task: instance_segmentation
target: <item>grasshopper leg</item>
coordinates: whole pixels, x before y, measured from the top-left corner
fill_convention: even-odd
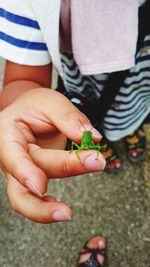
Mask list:
[[[70,154],[74,149],[72,148],[76,147],[77,149],[75,152],[77,156],[77,157],[79,160],[82,166],[83,164],[79,156],[79,151],[82,150],[81,148],[77,143],[73,142],[72,141]]]
[[[74,151],[74,147],[78,149],[81,147],[77,144],[78,143],[72,142],[71,145],[71,150],[68,152],[72,153],[70,152]]]
[[[80,148],[74,152],[76,153],[78,160],[79,158],[79,160],[82,166],[83,165],[84,165],[81,160],[79,156],[79,152],[81,149]]]
[[[77,144],[78,143],[72,142],[71,145],[71,151],[75,150],[74,149],[74,147],[78,149],[81,147]]]

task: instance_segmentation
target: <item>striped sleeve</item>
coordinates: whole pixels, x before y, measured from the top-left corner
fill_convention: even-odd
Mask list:
[[[6,0],[4,1],[0,1],[0,56],[6,59],[19,64],[30,65],[36,66],[49,64],[51,61],[49,53],[45,42],[42,35],[38,22],[37,22],[29,0],[19,1],[21,0]]]

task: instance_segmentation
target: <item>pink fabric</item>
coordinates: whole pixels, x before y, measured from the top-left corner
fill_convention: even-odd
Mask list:
[[[62,0],[61,18],[62,26],[62,35],[65,46],[61,45],[62,50],[72,51],[76,62],[82,74],[89,75],[122,70],[131,68],[134,64],[138,30],[138,9],[139,1],[137,0],[89,0]],[[71,28],[67,25],[71,24]]]
[[[61,3],[60,21],[60,52],[72,52],[72,48],[71,45],[72,44],[71,39],[71,25],[70,16],[71,18],[70,9],[70,0],[62,0]]]

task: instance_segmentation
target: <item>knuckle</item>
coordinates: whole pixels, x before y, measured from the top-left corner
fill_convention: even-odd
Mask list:
[[[76,109],[72,111],[68,113],[67,113],[64,119],[64,120],[68,122],[69,121],[73,121],[75,123],[79,124],[79,120],[82,120],[83,123],[85,123],[89,122],[89,119],[82,113],[77,109]]]
[[[68,158],[66,158],[68,157],[64,158],[63,164],[62,175],[63,177],[70,176],[72,171],[72,165]]]

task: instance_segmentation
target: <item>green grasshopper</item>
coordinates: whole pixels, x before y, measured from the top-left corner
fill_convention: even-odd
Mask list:
[[[83,133],[81,138],[81,142],[82,143],[78,144],[77,143],[72,141],[71,146],[71,151],[73,151],[75,146],[76,150],[77,148],[76,153],[76,154],[78,158],[81,163],[82,164],[81,160],[78,154],[80,152],[78,151],[85,150],[97,150],[97,158],[98,160],[98,156],[99,152],[103,152],[105,150],[105,146],[103,146],[99,143],[97,143],[95,144],[92,139],[92,127],[90,131],[87,131],[84,126],[82,122],[80,120],[80,122],[82,125],[85,131]]]

